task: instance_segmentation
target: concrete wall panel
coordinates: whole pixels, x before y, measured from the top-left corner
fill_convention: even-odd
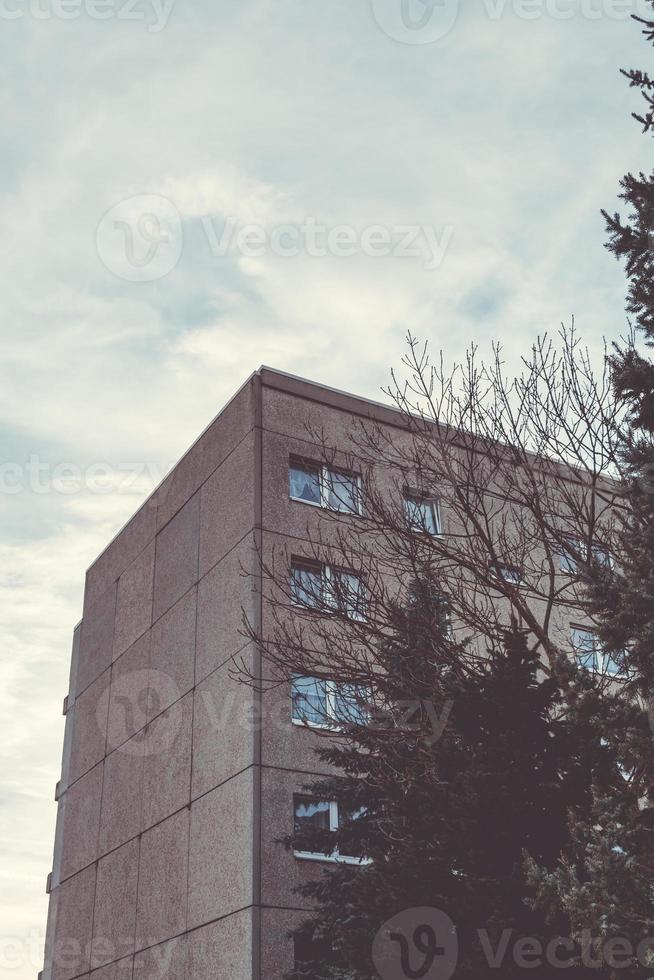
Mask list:
[[[201,580],[198,591],[198,608],[196,662],[196,684],[247,645],[247,639],[241,633],[243,626],[243,609],[252,623],[255,613],[257,580],[252,576],[256,567],[256,559],[253,536],[248,536]]]
[[[156,545],[153,616],[155,621],[192,587],[198,579],[198,556],[199,534],[200,496],[197,492],[158,534]]]
[[[256,720],[253,715],[254,695],[253,689],[232,674],[240,665],[233,661],[229,661],[195,687],[192,795],[194,799],[214,788],[253,763]],[[253,651],[244,651],[243,662],[246,669],[252,670]]]
[[[136,954],[134,964],[134,974],[135,980],[188,980],[192,980],[187,967],[188,951],[187,935],[185,934],[161,944],[150,947]]]
[[[294,948],[292,939],[287,935],[305,918],[303,913],[286,909],[266,908],[262,910],[261,945],[262,976],[267,980],[282,980],[293,967],[294,963]]]
[[[117,535],[87,571],[84,604],[84,616],[86,616],[88,609],[96,603],[100,597],[120,576],[155,536],[157,510],[155,501],[150,497]]]
[[[152,622],[155,546],[154,541],[147,546],[118,579],[115,628],[114,632],[113,659],[117,658],[125,651],[150,627]]]
[[[152,691],[148,713],[148,719],[153,718],[175,701],[192,689],[194,682],[197,588],[193,588],[153,625],[150,661]]]
[[[78,668],[75,687],[77,696],[110,666],[112,657],[116,596],[116,585],[112,584],[87,611],[82,622]]]
[[[95,967],[129,956],[133,953],[134,945],[139,857],[139,839],[136,838],[109,854],[98,862],[93,935],[93,952],[91,965]]]
[[[61,870],[60,872],[62,881],[97,860],[103,773],[103,764],[101,763],[72,785],[65,793],[60,804],[63,809],[63,825]]]
[[[189,876],[189,928],[194,928],[252,904],[253,770],[249,769],[193,803],[191,809],[191,834]]]
[[[189,810],[185,809],[144,833],[141,840],[136,927],[136,948],[140,949],[157,944],[183,933],[186,929],[187,909]]]
[[[251,432],[211,476],[201,489],[200,547],[199,567],[201,577],[232,549],[254,525],[254,481],[255,461],[254,456],[255,436]]]
[[[193,713],[193,693],[189,694],[174,704],[149,724],[147,735],[148,754],[144,757],[143,786],[143,812],[142,825],[145,830],[190,803],[192,727]]]
[[[107,670],[78,697],[70,710],[72,718],[71,753],[68,774],[68,783],[72,783],[104,758],[107,729],[107,720],[109,699],[108,694],[111,673]]]
[[[222,978],[233,980],[253,980],[252,963],[252,910],[248,909],[229,916],[193,932],[189,936],[189,973],[193,980],[215,980]]]
[[[108,713],[107,736],[107,754],[113,752],[144,728],[147,722],[147,710],[149,702],[151,630],[142,636],[122,655],[112,664]]]
[[[90,980],[132,980],[133,966],[133,957],[130,956],[118,961],[106,965],[91,971]]]
[[[100,825],[100,854],[106,853],[136,836],[141,831],[143,752],[142,739],[137,735],[109,755],[105,760],[104,781]]]
[[[51,960],[49,967],[53,980],[69,980],[73,977],[77,977],[88,971],[90,962],[93,912],[96,874],[96,866],[93,865],[66,881],[57,889],[54,904],[55,924],[53,945],[46,951],[46,962]]]

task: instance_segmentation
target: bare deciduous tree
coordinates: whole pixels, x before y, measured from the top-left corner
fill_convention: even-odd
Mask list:
[[[262,683],[288,680],[294,674],[333,679],[374,689],[378,680],[375,655],[379,642],[392,631],[396,609],[417,582],[446,598],[457,643],[448,648],[459,667],[471,666],[490,647],[499,645],[511,620],[527,631],[546,672],[555,672],[565,686],[571,665],[570,623],[586,624],[588,608],[583,585],[584,572],[594,563],[612,561],[614,532],[624,515],[617,482],[622,410],[614,398],[606,368],[597,376],[573,329],[562,329],[558,342],[545,338],[536,343],[519,376],[507,377],[499,347],[487,364],[472,347],[463,363],[447,368],[442,357],[433,364],[427,347],[409,336],[402,377],[395,374],[387,392],[396,407],[392,426],[370,419],[353,419],[346,447],[332,445],[324,431],[307,430],[313,457],[331,476],[331,506],[312,511],[301,553],[294,556],[281,547],[260,555],[265,585],[266,630],[258,637],[249,625],[248,634],[260,644],[266,666]],[[362,499],[355,509],[338,478],[339,472],[359,475]],[[612,683],[606,674],[599,683]]]

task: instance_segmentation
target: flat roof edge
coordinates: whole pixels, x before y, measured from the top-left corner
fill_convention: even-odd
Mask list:
[[[317,382],[264,365],[259,370],[263,386],[278,390],[337,408],[349,410],[354,414],[362,415],[368,418],[382,420],[401,427],[407,426],[403,421],[403,414],[397,406],[372,399]]]

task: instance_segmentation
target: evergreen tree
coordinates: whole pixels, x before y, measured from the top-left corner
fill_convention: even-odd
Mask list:
[[[343,775],[321,780],[306,789],[312,800],[338,800],[339,813],[359,816],[340,820],[337,832],[300,827],[286,845],[302,851],[367,857],[363,864],[339,863],[300,888],[317,910],[295,933],[297,948],[312,950],[290,976],[291,980],[371,980],[379,976],[370,954],[374,936],[384,923],[403,910],[425,907],[443,909],[455,924],[459,947],[457,978],[524,975],[508,951],[500,971],[489,967],[478,930],[487,930],[489,948],[496,949],[506,928],[514,938],[568,935],[569,915],[528,901],[532,893],[524,857],[551,874],[570,838],[569,811],[588,813],[592,804],[592,778],[614,771],[610,745],[599,737],[595,716],[589,711],[586,723],[571,729],[562,710],[561,689],[539,669],[539,659],[515,625],[507,631],[503,645],[480,659],[450,637],[444,605],[431,599],[428,591],[397,612],[395,636],[381,645],[378,693],[389,712],[353,726],[318,751],[323,760],[339,767]],[[406,702],[412,703],[412,731],[407,727]],[[535,974],[552,975],[545,966]]]
[[[629,285],[626,309],[636,322],[625,348],[616,347],[611,363],[614,390],[627,409],[628,426],[616,434],[623,477],[623,508],[617,522],[612,562],[592,561],[582,572],[589,589],[591,613],[598,623],[606,650],[621,651],[627,673],[618,690],[603,693],[594,706],[585,694],[573,708],[572,715],[591,706],[621,767],[606,786],[594,785],[591,813],[570,813],[570,843],[554,873],[531,865],[531,881],[537,890],[536,903],[556,907],[569,915],[571,934],[579,940],[583,932],[592,936],[590,955],[609,940],[625,940],[634,954],[654,930],[653,850],[654,818],[654,755],[652,738],[654,694],[654,364],[646,353],[654,344],[654,175],[624,176],[621,196],[630,210],[626,219],[604,212],[610,237],[607,248],[625,262]],[[633,113],[647,135],[654,133],[654,82],[646,73],[636,70],[622,72],[645,98],[645,114]],[[634,955],[609,975],[651,977],[654,958],[650,950],[641,948],[641,956]],[[649,42],[654,42],[654,21],[637,18]]]
[[[625,478],[625,502],[628,514],[617,540],[617,560],[612,569],[606,566],[591,570],[591,585],[594,613],[601,622],[603,639],[611,649],[626,650],[635,688],[649,702],[654,696],[654,362],[645,354],[654,344],[654,172],[648,176],[626,174],[621,182],[622,198],[630,210],[626,219],[605,213],[610,238],[607,246],[619,260],[624,258],[629,284],[626,310],[635,318],[636,329],[625,348],[617,349],[612,361],[613,379],[616,393],[629,407],[630,427],[622,435],[621,461]],[[654,135],[654,80],[641,70],[622,72],[644,97],[646,108],[643,114],[633,113],[647,135]],[[635,19],[643,23],[643,34],[654,44],[654,20]],[[644,341],[644,354],[638,348],[638,340]]]

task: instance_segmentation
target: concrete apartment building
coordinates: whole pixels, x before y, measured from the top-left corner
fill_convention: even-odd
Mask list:
[[[262,367],[245,384],[87,572],[82,620],[74,632],[61,781],[57,787],[58,813],[43,980],[275,980],[293,965],[293,947],[286,933],[299,919],[295,885],[316,872],[316,863],[292,856],[274,841],[294,829],[294,796],[319,768],[313,751],[318,736],[293,722],[291,691],[280,689],[261,695],[234,677],[235,656],[256,673],[256,652],[242,634],[242,609],[254,625],[262,625],[258,549],[305,538],[313,510],[289,495],[289,458],[316,456],[303,425],[321,426],[332,445],[341,447],[354,417],[372,417],[383,424],[398,426],[398,414],[389,408]],[[263,719],[261,725],[251,724],[250,711]]]
[[[275,841],[292,832],[302,789],[321,768],[314,752],[320,736],[297,721],[289,684],[261,694],[234,676],[235,659],[257,677],[257,652],[241,631],[243,610],[254,627],[266,630],[259,556],[277,545],[300,556],[325,503],[320,470],[304,483],[301,460],[321,459],[306,427],[322,430],[326,444],[346,450],[353,420],[370,418],[399,435],[404,424],[393,409],[262,367],[245,384],[87,572],[82,620],[74,632],[61,782],[57,786],[58,813],[43,980],[278,980],[293,964],[294,949],[287,933],[302,916],[294,887],[317,872],[316,855],[291,855]],[[333,803],[321,816],[333,826],[338,814]],[[338,512],[337,522],[356,519]],[[436,515],[425,512],[426,528]]]

